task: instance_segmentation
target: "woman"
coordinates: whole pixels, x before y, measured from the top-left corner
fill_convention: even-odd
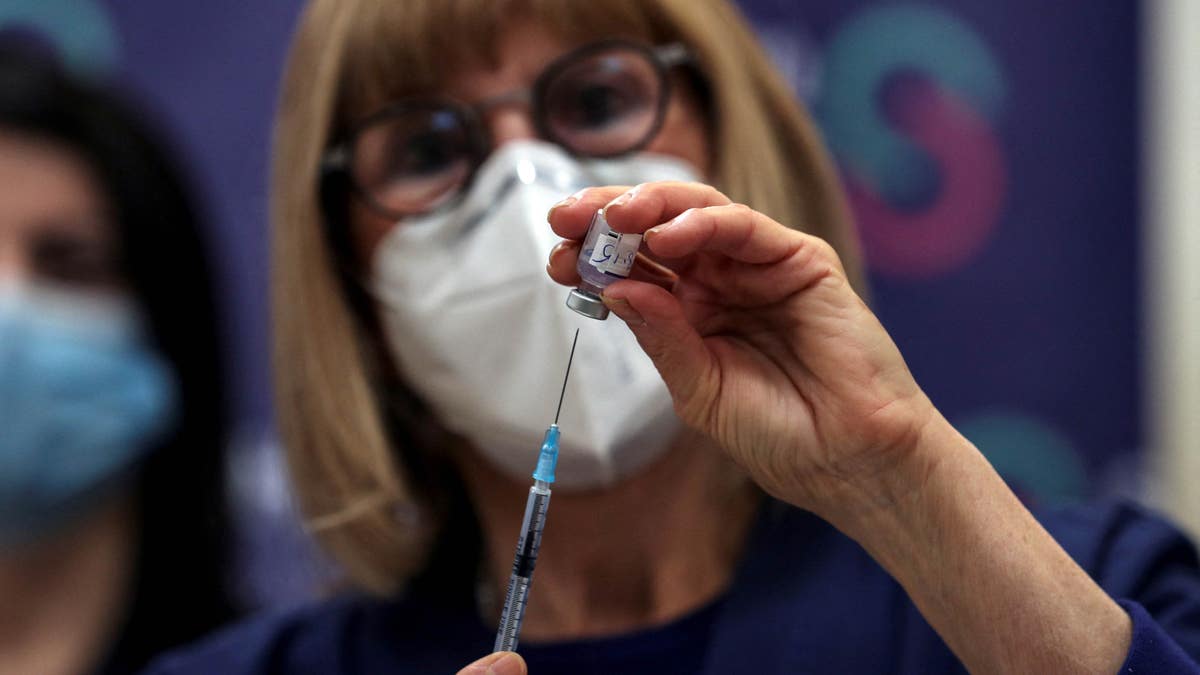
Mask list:
[[[0,56],[0,598],[0,673],[128,673],[138,671],[153,654],[197,637],[233,615],[223,572],[220,448],[223,426],[220,373],[208,272],[194,212],[172,163],[136,118],[108,94],[75,81],[44,62],[6,50]]]
[[[294,479],[313,528],[359,586],[379,599],[350,598],[252,624],[162,663],[161,672],[449,672],[490,649],[542,429],[552,417],[574,327],[583,326],[562,408],[562,458],[520,642],[521,655],[489,655],[463,672],[681,672],[954,672],[1113,672],[1119,667],[1192,669],[1200,646],[1200,581],[1192,548],[1170,527],[1129,507],[1032,516],[922,393],[886,333],[854,291],[860,275],[842,199],[817,136],[732,7],[718,0],[394,2],[314,0],[301,19],[284,82],[275,155],[274,272],[277,394]],[[624,321],[577,318],[562,306],[568,294],[538,275],[543,260],[557,283],[576,285],[581,239],[599,208],[617,233],[646,233],[638,274],[605,288],[603,302],[572,301],[597,318],[608,308]]]

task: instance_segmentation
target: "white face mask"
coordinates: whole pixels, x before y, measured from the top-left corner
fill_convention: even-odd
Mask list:
[[[679,429],[665,384],[628,329],[619,321],[598,321],[578,316],[564,305],[569,290],[552,282],[544,272],[548,254],[558,240],[546,222],[546,212],[557,201],[586,186],[630,185],[657,180],[697,181],[698,173],[681,159],[645,154],[614,160],[576,160],[555,145],[536,141],[517,141],[499,148],[480,169],[470,190],[453,210],[402,221],[385,236],[374,256],[371,282],[387,339],[404,379],[430,404],[446,427],[468,438],[487,459],[514,477],[527,478],[534,471],[543,433],[553,419],[573,334],[581,329],[559,423],[562,432],[557,476],[560,486],[579,489],[610,485],[663,453]]]

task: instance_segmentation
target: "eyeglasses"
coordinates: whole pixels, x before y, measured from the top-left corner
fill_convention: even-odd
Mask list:
[[[379,214],[396,219],[427,213],[450,203],[465,188],[493,145],[483,119],[487,112],[500,105],[528,104],[538,136],[558,144],[575,155],[600,158],[617,156],[640,150],[652,140],[662,124],[670,94],[669,69],[690,61],[686,47],[677,43],[653,48],[625,41],[605,41],[587,45],[555,60],[537,77],[532,88],[504,94],[470,105],[448,100],[405,100],[388,106],[357,123],[343,141],[328,149],[322,163],[323,171],[344,172],[357,196]]]

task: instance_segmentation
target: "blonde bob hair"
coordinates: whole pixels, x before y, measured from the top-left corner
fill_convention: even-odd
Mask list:
[[[312,0],[303,12],[289,54],[275,129],[271,196],[272,245],[273,366],[278,417],[292,480],[308,525],[356,584],[376,593],[392,593],[424,567],[439,526],[429,505],[437,486],[417,485],[398,437],[411,441],[420,434],[396,433],[397,427],[430,424],[416,415],[399,415],[385,393],[390,370],[372,342],[374,330],[352,306],[328,238],[319,191],[322,154],[350,124],[396,97],[418,91],[432,91],[451,69],[496,60],[498,36],[514,15],[534,20],[572,42],[619,36],[658,45],[677,41],[687,45],[708,88],[713,183],[731,197],[786,223],[825,238],[838,250],[852,279],[860,279],[858,256],[835,172],[811,122],[736,9],[724,0]]]

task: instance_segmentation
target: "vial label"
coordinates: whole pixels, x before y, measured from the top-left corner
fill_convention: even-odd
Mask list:
[[[594,248],[588,262],[594,267],[602,272],[622,277],[628,277],[633,265],[643,235],[615,233],[601,222],[597,222],[596,226],[603,228],[596,240]]]

